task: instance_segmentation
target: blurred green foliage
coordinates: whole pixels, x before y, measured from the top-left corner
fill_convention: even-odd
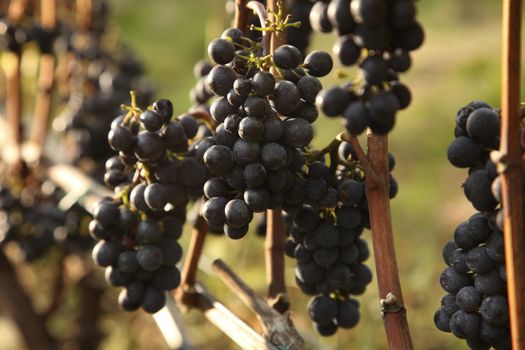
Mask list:
[[[441,257],[441,248],[452,236],[455,226],[475,212],[462,194],[461,186],[467,172],[453,168],[446,160],[446,149],[453,137],[454,115],[459,108],[474,99],[482,99],[495,106],[499,106],[500,46],[500,3],[492,0],[428,0],[418,2],[420,19],[426,29],[426,43],[413,56],[413,68],[400,78],[412,88],[413,102],[409,109],[399,114],[397,126],[390,138],[391,152],[396,156],[397,164],[394,174],[401,190],[391,204],[399,267],[411,332],[416,349],[458,349],[467,347],[451,335],[440,332],[434,327],[433,316],[444,294],[439,285],[439,276],[444,266]],[[156,0],[152,1],[112,0],[114,20],[124,39],[144,61],[150,77],[158,87],[157,96],[172,99],[177,113],[183,113],[190,105],[188,94],[195,81],[192,72],[193,63],[206,56],[206,43],[219,35],[230,22],[222,0]],[[313,349],[387,349],[380,313],[376,281],[372,283],[365,294],[360,297],[362,320],[355,329],[340,332],[334,337],[321,339],[313,330],[306,314],[307,298],[300,293],[293,280],[293,260],[286,260],[293,320]],[[158,349],[166,346],[152,319],[143,313],[125,315],[116,308],[116,291],[111,291],[104,302],[105,315],[101,325],[107,336],[103,344],[103,349]],[[220,238],[210,238],[205,249],[206,259],[223,258],[247,282],[261,293],[265,293],[265,279],[262,240],[252,234],[239,242]],[[235,349],[235,345],[208,323],[199,313],[190,311],[184,318],[194,344],[201,349]],[[202,273],[199,277],[219,299],[252,323],[256,319],[215,276]],[[340,121],[320,117],[316,123],[317,132],[316,147],[326,145],[341,128]],[[316,35],[313,39],[312,48],[329,50],[334,37],[330,35]],[[333,76],[322,81],[327,86],[337,82]],[[0,340],[0,350],[16,348],[4,346]],[[373,269],[373,257],[368,263]],[[363,235],[369,240],[369,232]],[[522,97],[524,79],[522,74]]]

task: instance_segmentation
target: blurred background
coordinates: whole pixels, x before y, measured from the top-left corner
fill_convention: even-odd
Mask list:
[[[414,53],[412,70],[400,77],[412,90],[413,104],[399,115],[396,127],[390,138],[390,149],[398,162],[393,173],[399,184],[400,192],[392,202],[392,213],[399,267],[410,327],[416,349],[458,349],[467,347],[450,334],[440,332],[434,327],[433,316],[444,293],[439,285],[439,276],[444,266],[441,256],[442,247],[452,236],[455,227],[475,212],[463,195],[461,187],[467,172],[451,167],[446,158],[446,148],[453,138],[454,118],[457,110],[472,100],[480,99],[499,107],[500,81],[500,2],[492,0],[429,0],[418,2],[419,18],[425,28],[426,40],[423,47]],[[195,81],[191,70],[195,62],[206,57],[207,43],[220,35],[230,20],[222,0],[183,0],[111,0],[111,21],[118,33],[144,63],[149,77],[157,89],[156,97],[170,98],[173,102],[176,113],[183,113],[190,105],[188,94]],[[359,297],[362,319],[355,329],[340,331],[331,338],[321,338],[314,331],[306,313],[307,299],[295,285],[293,277],[294,261],[288,259],[286,268],[293,321],[313,349],[387,349],[386,341],[380,313],[376,281],[370,284],[365,294]],[[143,312],[127,314],[119,310],[116,301],[118,290],[114,287],[103,295],[103,315],[100,326],[105,335],[101,349],[162,349],[166,346],[152,318]],[[252,234],[239,242],[211,236],[205,247],[205,262],[220,257],[230,264],[241,277],[260,293],[266,294],[263,252],[263,239]],[[236,349],[235,345],[205,320],[199,313],[190,310],[184,317],[188,332],[195,346],[201,349]],[[219,299],[249,322],[256,323],[256,319],[228,289],[211,273],[199,273],[199,278]],[[19,271],[22,281],[35,298],[35,305],[39,308],[39,291],[45,290],[52,271],[46,272],[50,259],[36,262],[33,269],[21,266]],[[78,297],[73,289],[50,322],[52,332],[58,339],[67,339],[73,331],[69,325]],[[0,350],[24,348],[16,330],[9,320],[0,314]],[[317,129],[316,147],[325,146],[341,129],[340,121],[320,117],[313,126]],[[311,48],[330,50],[336,35],[315,34]],[[336,83],[335,75],[322,78],[325,86]],[[182,242],[187,247],[189,226]],[[524,89],[525,74],[521,74],[523,101]],[[368,263],[374,272],[372,256]],[[362,235],[369,241],[370,233]]]

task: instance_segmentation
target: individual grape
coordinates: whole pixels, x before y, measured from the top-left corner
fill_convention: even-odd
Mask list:
[[[444,290],[450,293],[456,293],[462,288],[470,284],[470,279],[468,275],[458,273],[453,269],[449,267],[442,272],[440,279],[440,284]]]
[[[154,271],[158,269],[162,265],[163,261],[163,257],[162,252],[159,248],[154,245],[145,245],[137,252],[137,260],[140,266],[147,271]]]
[[[481,302],[481,296],[475,287],[471,286],[466,286],[461,289],[457,292],[456,299],[456,303],[458,307],[464,311],[469,312],[476,312],[478,309]]]
[[[346,91],[340,87],[335,86],[329,89],[321,90],[318,94],[315,102],[317,106],[326,116],[331,117],[335,117],[341,115],[346,107],[351,101],[351,95]]]
[[[210,171],[215,174],[226,174],[232,168],[233,164],[233,153],[228,147],[220,145],[215,145],[206,150],[204,157],[204,162]]]
[[[334,323],[333,322],[326,324],[322,324],[314,323],[315,328],[318,333],[323,336],[330,336],[336,333],[337,329],[337,325]]]
[[[466,181],[464,185],[464,191],[467,198],[477,210],[485,212],[494,210],[493,209],[497,206],[497,202],[492,195],[491,188],[492,179],[485,170],[478,170],[470,174]]]
[[[466,125],[466,129],[469,135],[475,140],[479,141],[482,145],[489,146],[493,143],[495,138],[499,136],[500,124],[499,116],[493,109],[484,107],[474,110],[468,117]]]
[[[299,105],[300,101],[300,94],[299,90],[295,84],[289,81],[285,80],[280,80],[275,84],[275,88],[273,96],[273,106],[277,112],[283,115],[290,115],[296,110]]]
[[[240,227],[233,227],[226,224],[224,226],[224,233],[231,239],[237,240],[245,236],[248,231],[248,225],[247,225]]]
[[[442,298],[441,303],[441,308],[445,313],[451,317],[459,308],[456,302],[456,295],[454,294],[447,294]]]
[[[469,313],[462,310],[458,310],[450,319],[450,328],[453,334],[457,337],[463,339],[476,337],[479,333],[480,327],[480,316],[474,313]]]
[[[360,101],[350,103],[343,112],[344,123],[345,127],[350,134],[354,135],[358,135],[365,131],[367,127],[371,124],[371,118],[370,110]]]
[[[165,119],[158,113],[154,110],[145,110],[140,116],[140,120],[141,126],[145,128],[148,131],[155,132],[159,130],[165,122]]]
[[[244,201],[235,199],[228,202],[225,207],[225,213],[226,223],[230,226],[238,228],[247,225],[251,220],[253,215],[252,213]]]
[[[232,87],[234,82],[236,79],[236,75],[234,71],[230,68],[222,65],[218,65],[213,68],[207,76],[207,82],[212,92],[217,95],[222,96],[226,96],[229,91]]]
[[[343,301],[338,301],[338,311],[337,315],[336,322],[339,327],[346,328],[353,328],[359,322],[360,316],[359,312],[358,305],[350,300]]]
[[[164,146],[161,137],[157,133],[148,131],[143,131],[139,133],[135,147],[135,156],[141,161],[155,161],[159,160],[162,156],[164,151]]]
[[[286,159],[287,155],[285,150],[280,144],[274,143],[268,143],[263,146],[261,153],[262,163],[266,169],[272,171],[276,171],[282,168],[286,165]]]
[[[234,44],[230,41],[225,39],[220,38],[212,41],[208,46],[208,54],[213,61],[220,65],[226,64],[232,61],[235,55],[235,48]]]
[[[97,204],[93,211],[93,217],[98,223],[104,227],[108,227],[114,225],[118,219],[119,211],[117,205],[110,201],[104,200]]]
[[[468,137],[462,136],[455,139],[450,145],[447,152],[449,162],[453,165],[460,168],[465,168],[470,167],[476,164],[479,160],[481,156],[481,150],[479,146],[471,139]]]
[[[444,332],[451,332],[450,324],[451,316],[446,312],[442,309],[439,309],[435,312],[434,317],[434,322],[437,328],[440,330]]]
[[[498,327],[503,326],[508,323],[509,312],[507,298],[502,295],[495,295],[493,296],[489,296],[484,298],[481,304],[480,312],[483,320],[492,326]]]
[[[156,220],[150,219],[145,219],[147,220],[140,221],[137,227],[137,231],[135,236],[135,240],[140,244],[157,243],[162,239],[162,230],[160,226]]]
[[[361,23],[367,26],[374,27],[380,24],[387,17],[388,11],[387,2],[383,0],[373,0],[369,1],[361,0],[351,0],[350,8],[353,16],[357,23]]]
[[[315,103],[316,95],[322,90],[322,86],[320,82],[316,77],[310,76],[305,76],[298,80],[297,87],[302,99],[309,103]]]
[[[286,69],[293,69],[297,67],[301,63],[302,59],[302,55],[300,51],[295,47],[291,45],[286,45],[286,44],[278,47],[275,51],[273,55],[273,61],[279,68]]]
[[[92,252],[93,259],[98,266],[105,267],[115,265],[117,262],[121,249],[120,245],[115,242],[111,241],[106,241],[102,240],[97,243],[93,249],[93,254]]]
[[[285,120],[284,125],[284,137],[286,142],[289,146],[298,148],[303,147],[309,144],[313,138],[313,129],[311,125],[306,120],[298,118],[290,118]]]
[[[386,62],[382,58],[378,56],[368,56],[361,64],[361,69],[363,73],[365,79],[369,84],[374,85],[378,85],[387,80],[388,76],[388,66]]]
[[[334,54],[338,57],[340,62],[345,66],[350,66],[356,63],[360,59],[362,49],[356,44],[352,35],[347,35],[339,37],[334,45],[333,50]]]
[[[328,296],[321,295],[311,300],[308,306],[308,311],[311,318],[314,322],[321,324],[327,324],[331,323],[333,319],[337,317],[338,310],[338,306],[336,301]]]
[[[145,291],[141,306],[146,312],[153,314],[157,312],[164,306],[165,302],[165,294],[158,289],[150,285]]]
[[[491,260],[486,251],[486,248],[482,246],[476,247],[467,252],[465,262],[468,268],[476,273],[485,273],[492,269],[495,263]]]
[[[304,61],[306,68],[311,75],[315,77],[322,77],[328,74],[332,70],[333,66],[333,62],[331,56],[327,52],[323,51],[314,51],[307,55]]]
[[[501,293],[505,290],[505,286],[499,275],[498,269],[494,269],[486,273],[481,274],[477,274],[474,278],[474,284],[477,290],[481,293],[488,295],[493,295]]]

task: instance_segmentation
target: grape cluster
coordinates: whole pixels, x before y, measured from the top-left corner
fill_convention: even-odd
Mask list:
[[[44,28],[36,18],[32,16],[18,23],[13,23],[7,16],[3,16],[0,12],[0,49],[3,51],[8,51],[20,55],[25,45],[29,43],[35,43],[42,54],[49,54],[53,52],[53,45],[59,33],[57,29],[51,30]]]
[[[483,101],[474,101],[459,110],[456,117],[455,139],[448,148],[448,158],[452,165],[461,168],[469,168],[469,174],[464,186],[464,191],[467,198],[478,212],[457,227],[454,233],[454,240],[448,242],[443,249],[443,258],[448,267],[442,273],[440,279],[441,286],[448,294],[442,298],[441,306],[435,314],[434,319],[437,328],[445,332],[451,332],[458,338],[465,339],[470,349],[511,349],[506,286],[505,257],[503,235],[503,224],[499,214],[501,198],[500,182],[495,164],[489,159],[490,151],[498,149],[500,124],[499,112]]]
[[[213,40],[208,47],[209,56],[216,64],[205,77],[208,90],[217,96],[210,108],[211,116],[217,124],[214,136],[200,141],[196,146],[196,158],[204,163],[212,176],[205,185],[204,192],[207,200],[202,209],[203,215],[214,230],[223,231],[231,238],[238,239],[245,235],[254,213],[277,208],[288,203],[298,204],[301,200],[298,196],[304,191],[303,185],[295,175],[304,165],[302,150],[313,138],[312,124],[318,115],[314,102],[321,85],[318,78],[329,73],[332,67],[331,57],[325,52],[315,50],[303,60],[301,52],[291,45],[284,45],[276,49],[272,56],[263,56],[258,43],[249,41],[239,29],[227,29],[220,38]],[[268,70],[275,69],[277,77]]]
[[[86,251],[92,247],[92,242],[88,235],[87,224],[89,220],[89,214],[77,204],[65,211],[57,207],[60,200],[65,195],[48,182],[44,182],[40,187],[34,188],[26,187],[21,190],[21,186],[5,183],[0,184],[0,248],[10,244],[15,244],[19,251],[22,259],[27,262],[32,262],[42,257],[53,247],[58,247],[66,254]]]
[[[310,163],[306,173],[301,176],[305,179],[305,196],[299,209],[294,211],[286,248],[287,255],[297,260],[296,274],[296,282],[304,293],[314,296],[308,307],[309,314],[317,331],[325,337],[334,334],[338,328],[352,328],[359,322],[358,302],[351,297],[362,294],[372,279],[372,272],[363,262],[370,256],[367,242],[360,237],[365,229],[370,227],[367,199],[365,191],[364,174],[350,144],[343,142],[339,147],[339,155],[336,167],[329,167],[322,162],[317,160]],[[398,190],[395,180],[391,177],[392,199]],[[390,170],[394,168],[394,158],[390,156]]]
[[[397,112],[407,107],[411,101],[411,93],[408,87],[399,81],[398,73],[406,72],[411,66],[410,52],[420,47],[424,39],[424,32],[416,17],[415,0],[397,0],[393,1],[383,0],[332,0],[327,2],[317,1],[310,12],[310,22],[315,31],[328,33],[335,29],[339,36],[332,50],[343,66],[352,66],[358,63],[361,77],[350,83],[325,89],[319,95],[316,102],[322,112],[329,117],[343,116],[345,126],[349,133],[357,136],[369,127],[375,134],[387,134],[394,126]]]
[[[174,108],[169,100],[161,99],[154,102],[153,107],[141,112],[133,101],[128,113],[115,119],[108,135],[109,145],[120,154],[106,161],[105,181],[115,188],[115,197],[103,199],[96,205],[90,228],[91,235],[99,241],[93,251],[93,258],[98,265],[106,268],[106,280],[111,285],[125,287],[119,297],[119,305],[125,310],[131,311],[140,307],[152,314],[165,305],[165,291],[176,288],[180,282],[180,274],[176,266],[182,255],[182,249],[177,241],[181,235],[189,199],[201,196],[203,185],[207,177],[207,169],[196,160],[188,150],[189,139],[195,136],[198,126],[196,121],[171,120]]]
[[[63,65],[69,67],[66,82],[62,81],[59,74],[57,85],[58,91],[66,103],[53,123],[54,130],[59,133],[65,146],[64,159],[77,166],[102,181],[105,160],[113,154],[107,142],[107,132],[115,115],[119,113],[121,105],[128,100],[130,90],[137,91],[140,105],[148,105],[152,103],[153,89],[150,82],[145,78],[143,65],[133,52],[123,43],[119,41],[110,47],[104,44],[108,37],[115,36],[105,26],[108,10],[104,2],[93,3],[92,17],[96,19],[87,31],[64,26],[57,40],[57,53],[66,61]]]

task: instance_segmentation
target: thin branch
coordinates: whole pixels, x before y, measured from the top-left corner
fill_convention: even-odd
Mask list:
[[[369,153],[369,156],[367,156],[360,144],[356,136],[352,135],[347,132],[343,132],[337,136],[342,140],[351,144],[356,154],[359,161],[365,172],[365,176],[371,178],[371,184],[373,184],[381,182],[381,178],[378,175],[376,171],[372,166],[369,157],[374,156]]]
[[[181,317],[180,312],[175,303],[175,301],[170,293],[165,293],[166,297],[166,304],[162,309],[153,315],[153,317],[165,340],[169,348],[173,350],[192,350],[195,348],[192,347],[185,329],[183,321]]]
[[[290,350],[297,349],[304,349],[305,345],[304,341],[292,324],[286,315],[283,315],[270,306],[263,297],[259,295],[253,290],[243,281],[221,260],[218,259],[213,262],[213,269],[227,286],[254,312],[255,312],[263,327],[266,338],[276,345]]]
[[[188,305],[192,304],[195,293],[196,273],[197,275],[198,266],[204,245],[206,236],[207,235],[208,225],[205,219],[200,215],[198,215],[193,226],[192,234],[188,249],[187,256],[185,259],[181,275],[181,282],[180,286],[177,290],[177,297],[183,304]]]
[[[216,122],[213,119],[210,114],[210,113],[203,109],[194,109],[196,110],[189,111],[188,114],[195,118],[195,119],[203,121],[206,125],[211,131],[215,131],[217,126]]]
[[[54,277],[53,290],[52,288],[51,300],[43,315],[44,318],[47,319],[57,310],[60,305],[60,302],[62,298],[65,284],[64,276],[65,272],[65,254],[61,254],[55,268],[56,273]]]
[[[388,342],[390,350],[411,350],[413,347],[406,316],[406,310],[403,305],[403,298],[397,265],[391,217],[389,193],[388,146],[387,136],[381,136],[370,133],[368,139],[368,150],[370,165],[376,175],[371,177],[365,168],[366,191],[368,202],[376,270],[383,317]],[[359,152],[356,147],[355,152]]]
[[[51,103],[52,91],[54,83],[54,72],[55,60],[52,52],[41,54],[40,63],[40,69],[38,83],[38,90],[36,98],[31,137],[31,142],[35,148],[36,157],[39,159],[41,155],[47,133],[51,108]],[[56,0],[41,0],[41,19],[42,27],[47,31],[53,31],[56,25]]]
[[[201,286],[196,284],[196,289],[195,302],[193,306],[202,312],[206,318],[239,346],[243,349],[248,350],[279,350],[272,343],[259,334],[220,303]]]
[[[522,9],[521,0],[503,0],[502,34],[501,112],[502,116],[500,153],[503,157],[502,188],[502,205],[504,217],[504,237],[509,308],[513,349],[525,349],[525,295],[525,254],[523,250],[525,243],[523,216],[523,188],[522,151],[520,143],[520,88],[521,22]]]
[[[9,4],[8,11],[8,16],[10,20],[16,23],[18,23],[22,18],[25,12],[25,11],[27,4],[27,0],[11,0]]]
[[[270,301],[275,309],[281,312],[288,310],[289,304],[286,294],[286,286],[284,268],[285,270],[284,248],[286,237],[285,226],[281,210],[277,209],[267,210],[267,228],[265,242],[265,254],[266,276],[268,287],[268,296]],[[280,46],[285,43],[283,33],[278,33],[272,30],[269,51],[273,55],[274,51]],[[268,0],[268,11],[278,12],[278,0]],[[281,0],[280,4],[285,8],[285,2]],[[267,47],[262,47],[266,54]]]
[[[308,161],[312,162],[321,160],[326,154],[330,154],[333,150],[337,150],[342,141],[341,137],[343,133],[340,133],[329,144],[322,149],[320,150],[312,150],[311,155],[312,156],[308,157]]]
[[[76,348],[82,350],[97,349],[102,341],[104,334],[98,326],[99,321],[102,311],[102,307],[101,303],[104,292],[104,288],[97,283],[93,270],[91,271],[81,279],[78,284],[80,288],[81,302],[81,307],[82,311],[77,321],[77,326],[78,332],[76,336]]]
[[[88,32],[91,28],[92,20],[92,0],[76,0],[76,18],[77,26],[83,30]]]
[[[280,312],[284,312],[288,310],[290,304],[286,295],[285,268],[284,247],[286,238],[285,225],[281,209],[267,210],[267,214],[266,237],[264,246],[265,250],[266,278],[268,285],[268,295],[269,301],[276,310]]]
[[[6,91],[7,95],[6,112],[6,118],[11,135],[13,153],[10,162],[14,167],[14,173],[22,174],[26,171],[26,166],[22,159],[22,151],[21,149],[23,140],[22,117],[21,69],[21,52],[17,52],[12,54],[11,63],[8,70],[6,68]],[[9,5],[8,13],[8,17],[11,22],[17,23],[21,21],[26,9],[27,4],[25,0],[12,0]]]
[[[30,298],[19,281],[13,267],[0,248],[0,309],[15,322],[23,340],[28,349],[33,350],[51,350],[56,348],[55,342],[47,331],[44,320],[34,309]]]
[[[235,8],[234,23],[234,27],[246,32],[248,22],[247,13],[247,8],[246,6],[247,0],[235,0]]]

